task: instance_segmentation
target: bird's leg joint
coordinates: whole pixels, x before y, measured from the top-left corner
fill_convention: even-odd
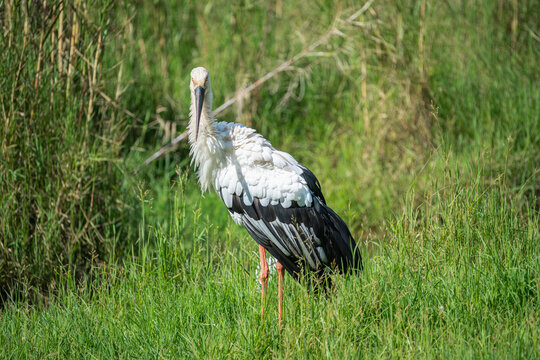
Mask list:
[[[260,273],[259,277],[262,285],[265,286],[268,278],[269,272],[269,270],[266,257],[265,249],[261,246],[259,246],[260,258]]]
[[[259,276],[261,283],[262,284],[263,284],[267,281],[269,274],[269,269],[267,265],[265,267],[264,264],[261,268],[260,274]]]

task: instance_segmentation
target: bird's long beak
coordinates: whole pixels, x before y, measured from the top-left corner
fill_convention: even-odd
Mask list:
[[[201,116],[204,99],[205,89],[200,86],[197,86],[194,90],[195,94],[196,108],[196,139],[195,139],[197,142],[198,137],[200,118]]]

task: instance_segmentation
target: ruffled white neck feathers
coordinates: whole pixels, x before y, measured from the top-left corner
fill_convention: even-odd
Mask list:
[[[220,158],[221,148],[220,142],[216,137],[215,123],[213,113],[211,108],[212,104],[212,93],[209,87],[206,92],[200,119],[198,135],[196,135],[196,121],[195,96],[192,90],[191,96],[190,119],[188,127],[188,135],[190,146],[190,155],[197,171],[198,178],[203,192],[207,190],[212,183],[213,173],[217,166],[217,162]]]

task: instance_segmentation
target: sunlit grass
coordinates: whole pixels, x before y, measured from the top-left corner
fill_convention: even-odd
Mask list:
[[[481,192],[477,184],[468,187],[453,181],[448,188],[431,188],[433,196],[420,207],[409,204],[402,215],[388,223],[388,235],[376,241],[373,249],[365,258],[365,271],[359,276],[335,277],[333,289],[327,293],[313,293],[287,277],[285,292],[285,319],[282,331],[277,328],[277,278],[270,277],[268,301],[264,318],[260,319],[260,292],[257,275],[256,245],[233,224],[218,228],[212,226],[199,207],[185,209],[185,196],[178,192],[174,201],[175,225],[168,231],[149,229],[145,239],[154,243],[154,247],[140,246],[137,256],[122,262],[122,267],[104,267],[93,281],[81,284],[66,281],[47,306],[9,305],[4,311],[0,323],[4,356],[24,357],[30,350],[36,357],[107,357],[285,358],[338,356],[351,358],[396,357],[536,357],[538,349],[537,287],[538,273],[538,216],[533,214],[524,222],[520,219],[519,208],[502,196],[499,184]]]
[[[538,6],[533,2],[445,2],[422,0],[405,4],[376,0],[354,25],[338,21],[357,11],[359,5],[349,1],[248,3],[152,1],[112,3],[97,1],[70,3],[61,19],[34,7],[14,7],[11,0],[0,5],[3,22],[0,92],[1,143],[0,170],[0,349],[6,358],[301,358],[538,358],[540,346],[538,303],[539,239],[540,88],[538,74]],[[185,128],[188,114],[188,74],[191,67],[203,65],[211,71],[215,107],[337,25],[342,33],[221,115],[221,120],[242,122],[257,129],[277,148],[289,152],[316,173],[330,206],[344,218],[361,245],[366,269],[358,276],[335,277],[333,290],[320,294],[286,277],[284,328],[277,329],[277,279],[271,277],[265,315],[261,322],[257,244],[231,219],[217,194],[201,194],[190,166],[186,143],[147,167],[139,167],[152,152]],[[73,57],[69,46],[76,26],[79,30]],[[64,2],[49,2],[49,10],[58,12]]]

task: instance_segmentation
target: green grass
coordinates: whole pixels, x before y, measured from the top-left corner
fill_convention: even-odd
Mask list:
[[[122,176],[117,167],[127,127],[122,114],[98,95],[113,75],[103,63],[103,52],[111,30],[105,20],[112,10],[107,2],[93,2],[77,11],[61,2],[42,10],[38,2],[22,2],[2,1],[0,5],[3,35],[0,39],[0,116],[3,122],[0,131],[0,298],[2,302],[9,298],[36,299],[53,290],[57,273],[68,267],[80,278],[92,271],[94,260],[109,256],[117,229],[124,207],[118,200],[122,195],[117,185]],[[81,21],[82,16],[91,17],[93,21]],[[58,25],[62,16],[64,26]]]
[[[260,291],[256,273],[258,262],[252,240],[234,226],[219,228],[197,208],[187,208],[183,194],[176,195],[174,225],[169,232],[151,228],[140,240],[156,244],[151,249],[143,243],[136,258],[124,262],[122,267],[104,267],[96,279],[80,284],[66,279],[58,294],[49,304],[40,306],[10,305],[4,311],[0,321],[3,352],[8,357],[23,357],[30,353],[39,359],[51,355],[62,358],[85,357],[245,358],[396,357],[445,357],[536,358],[539,349],[538,326],[538,216],[530,213],[524,222],[515,204],[501,196],[500,184],[481,192],[478,183],[465,186],[454,179],[433,189],[433,196],[419,207],[408,205],[403,214],[388,224],[389,235],[373,243],[374,250],[366,257],[365,270],[361,276],[335,277],[335,289],[328,294],[316,294],[287,278],[285,290],[284,326],[281,332],[277,327],[277,279],[272,275],[269,284],[269,296],[264,319],[260,320]]]
[[[377,1],[351,25],[342,22],[363,5],[347,1],[288,2],[211,2],[141,1],[137,3],[98,1],[48,2],[47,12],[29,3],[0,2],[2,25],[0,67],[0,171],[0,341],[3,357],[10,358],[489,358],[538,358],[540,354],[539,288],[540,220],[538,201],[540,152],[539,5],[530,1],[424,1],[407,2]],[[291,153],[318,176],[329,204],[344,218],[361,244],[366,269],[358,276],[335,277],[332,291],[320,295],[286,277],[284,327],[277,329],[277,278],[271,276],[265,316],[261,323],[257,246],[244,230],[232,222],[218,195],[201,193],[190,167],[186,144],[136,173],[138,167],[153,151],[185,128],[189,106],[188,75],[192,67],[203,65],[211,71],[215,106],[318,39],[335,25],[341,31],[292,68],[270,80],[249,97],[220,116],[225,121],[240,121],[257,129],[278,148]],[[78,52],[69,55],[74,33]]]

